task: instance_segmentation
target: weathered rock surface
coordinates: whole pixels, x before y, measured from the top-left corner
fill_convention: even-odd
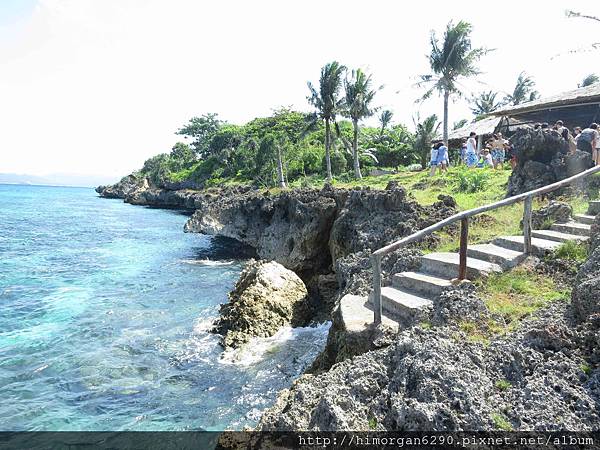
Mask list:
[[[573,330],[565,313],[566,304],[558,301],[540,317],[525,324],[519,332],[491,343],[488,347],[468,341],[463,333],[452,327],[443,327],[426,330],[418,327],[402,332],[392,345],[336,364],[326,373],[301,376],[290,389],[282,392],[274,406],[265,412],[258,426],[259,430],[371,430],[375,423],[378,430],[497,430],[499,419],[505,420],[514,430],[600,430],[600,373],[597,369],[587,375],[583,370],[589,350],[584,343],[595,335],[592,325]]]
[[[532,227],[536,230],[547,228],[551,223],[564,223],[570,220],[572,215],[572,208],[568,203],[557,201],[550,201],[549,204],[537,210],[532,211]],[[523,224],[521,219],[521,228]]]
[[[229,302],[220,306],[220,317],[215,323],[213,331],[223,335],[223,343],[225,347],[238,347],[247,342],[253,337],[269,337],[276,333],[282,326],[289,325],[294,327],[305,325],[310,321],[307,311],[308,294],[305,285],[297,275],[276,262],[270,262],[250,260],[247,264],[233,290],[229,295]]]
[[[592,252],[585,264],[581,268],[575,282],[575,286],[572,295],[572,303],[577,317],[581,320],[588,320],[592,315],[600,313],[600,247],[596,247]]]
[[[110,198],[120,198],[122,199],[137,192],[142,191],[149,188],[148,180],[144,177],[140,177],[132,174],[122,178],[120,181],[113,185],[103,186],[98,186],[95,190],[101,197]]]
[[[528,128],[520,128],[511,138],[517,157],[518,162],[509,179],[507,196],[512,196],[556,182],[588,169],[593,165],[591,155],[578,150],[573,154],[568,154],[568,143],[555,131],[551,130],[545,131]]]
[[[326,187],[320,191],[308,189],[282,192],[276,195],[261,194],[255,191],[247,192],[240,195],[223,195],[211,202],[204,202],[185,226],[186,231],[231,237],[254,247],[261,258],[275,260],[306,278],[304,274],[327,273],[331,271],[333,261],[363,250],[373,250],[444,218],[454,213],[456,205],[451,197],[441,197],[440,201],[427,208],[408,198],[404,189],[392,184],[386,190],[355,189],[348,190]]]

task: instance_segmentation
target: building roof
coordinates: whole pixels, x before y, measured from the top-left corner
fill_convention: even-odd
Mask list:
[[[458,129],[451,131],[448,136],[449,140],[465,139],[469,137],[470,133],[474,132],[478,135],[489,135],[494,133],[502,118],[496,117],[488,117],[483,119],[469,123]]]
[[[541,98],[514,106],[503,108],[490,113],[491,116],[512,116],[535,111],[585,104],[596,103],[600,103],[600,83],[594,83],[592,85],[568,91],[552,96]]]

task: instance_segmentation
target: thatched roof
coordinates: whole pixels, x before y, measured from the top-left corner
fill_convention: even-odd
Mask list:
[[[464,140],[468,138],[471,132],[475,132],[479,136],[489,136],[498,131],[500,131],[505,134],[511,131],[513,131],[516,126],[516,121],[505,117],[495,117],[493,116],[469,123],[458,129],[449,132],[449,141]],[[441,139],[441,135],[436,138],[437,139]]]
[[[492,116],[513,116],[530,112],[543,110],[560,108],[584,104],[589,104],[600,103],[600,83],[596,83],[589,86],[568,91],[552,96],[542,98],[521,104],[500,109],[489,114]]]
[[[468,138],[471,132],[475,132],[478,135],[489,135],[494,133],[499,124],[501,119],[497,117],[488,117],[465,125],[462,127],[457,129],[450,132],[448,136],[449,140],[466,139]]]

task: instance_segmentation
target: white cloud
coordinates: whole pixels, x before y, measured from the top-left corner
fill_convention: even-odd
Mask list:
[[[39,174],[54,172],[120,175],[139,167],[147,157],[168,149],[179,139],[172,133],[192,116],[217,111],[222,118],[237,123],[269,113],[271,109],[285,104],[308,110],[306,80],[316,81],[321,66],[334,58],[351,67],[364,66],[372,70],[376,84],[386,85],[377,100],[395,112],[396,119],[410,125],[415,111],[440,113],[441,100],[435,98],[420,106],[413,103],[420,93],[412,87],[416,75],[427,72],[428,33],[432,28],[441,32],[448,20],[464,18],[474,24],[473,43],[498,49],[482,60],[483,76],[466,84],[467,90],[510,90],[519,72],[525,70],[534,76],[543,94],[574,88],[587,72],[600,72],[596,62],[599,54],[580,54],[551,59],[554,55],[592,42],[598,33],[596,24],[564,17],[565,2],[507,2],[492,12],[488,3],[456,2],[332,1],[328,2],[226,1],[215,2],[144,0],[40,0],[30,16],[8,29],[11,38],[0,43],[0,124],[0,172],[25,172]],[[470,115],[463,101],[452,105],[450,122]],[[568,7],[593,12],[591,1],[572,1]]]

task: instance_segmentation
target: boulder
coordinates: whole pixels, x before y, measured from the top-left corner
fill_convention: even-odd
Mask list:
[[[246,343],[253,337],[268,337],[274,334],[282,327],[287,325],[293,327],[306,325],[310,318],[307,313],[307,305],[308,295],[306,287],[300,278],[296,274],[274,261],[269,262],[250,260],[242,272],[239,279],[229,297],[229,302],[220,306],[220,318],[214,323],[213,332],[223,335],[223,346],[236,348]]]
[[[510,139],[513,144],[518,163],[509,180],[507,191],[507,196],[512,196],[547,185],[574,175],[593,166],[590,154],[577,150],[573,155],[568,153],[568,143],[554,130],[534,130],[530,128],[519,128]]]
[[[581,267],[577,276],[572,294],[572,305],[576,316],[579,320],[584,321],[596,314],[600,313],[600,247],[596,247],[590,255],[587,261]]]
[[[572,215],[572,208],[568,203],[557,201],[551,201],[549,204],[539,209],[532,212],[532,227],[537,230],[547,228],[550,224],[555,222],[562,223],[568,222]],[[521,222],[521,228],[523,225],[522,220]]]

